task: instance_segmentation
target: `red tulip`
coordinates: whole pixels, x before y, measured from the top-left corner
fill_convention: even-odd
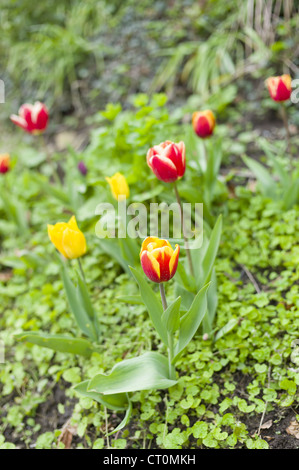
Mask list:
[[[213,134],[214,129],[216,122],[214,114],[209,110],[204,110],[206,111],[202,111],[194,112],[192,118],[192,124],[195,132],[199,137],[204,138],[208,137]]]
[[[10,158],[9,154],[1,154],[0,157],[0,173],[3,174],[4,174],[9,171],[10,167]]]
[[[271,98],[275,101],[279,102],[288,100],[290,98],[292,90],[291,83],[291,79],[290,75],[286,74],[285,74],[281,76],[271,77],[266,80],[266,84],[268,88]]]
[[[185,148],[184,142],[174,143],[170,141],[166,141],[149,149],[147,156],[147,163],[158,179],[167,183],[173,182],[180,178],[184,175],[186,167]]]
[[[30,104],[24,104],[20,107],[18,115],[11,115],[10,119],[17,125],[25,130],[26,132],[34,134],[41,134],[46,128],[48,123],[49,115],[47,107],[41,102],[36,102],[34,105]]]
[[[140,255],[142,269],[148,278],[152,281],[158,283],[169,281],[176,273],[180,249],[179,245],[177,245],[174,251],[167,240],[160,239],[156,237],[147,237],[142,244]]]

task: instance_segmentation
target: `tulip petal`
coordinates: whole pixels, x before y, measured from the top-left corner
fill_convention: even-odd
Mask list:
[[[58,223],[54,225],[48,225],[48,235],[51,241],[55,247],[63,256],[67,258],[66,252],[64,250],[62,243],[62,238],[64,230],[68,227],[66,223]]]
[[[179,148],[177,144],[171,143],[165,148],[163,155],[165,157],[170,159],[174,164],[176,168],[178,176],[179,177],[183,176],[185,172],[185,162],[183,158],[182,153]]]
[[[168,240],[157,238],[159,237],[150,237],[152,236],[148,237],[143,241],[141,249],[141,254],[144,250],[151,251],[152,251],[157,248],[165,246],[169,246],[171,249],[171,246]]]
[[[74,259],[78,258],[86,253],[86,242],[85,238],[83,234],[80,230],[73,230],[68,227],[64,231],[62,237],[62,246],[67,258],[70,259]]]
[[[180,250],[180,246],[178,245],[176,245],[176,247],[171,257],[169,264],[170,279],[173,277],[177,269],[179,256]]]
[[[70,220],[69,220],[67,224],[71,229],[79,231],[79,230],[76,220],[75,216],[73,215]]]
[[[152,170],[158,179],[165,182],[173,182],[177,180],[178,178],[178,174],[177,169],[175,165],[170,159],[165,157],[161,155],[154,155],[150,160],[150,166]]]
[[[18,126],[22,128],[26,131],[28,131],[28,125],[25,119],[19,116],[13,114],[13,115],[10,116],[11,121]]]
[[[152,281],[157,283],[161,282],[160,279],[160,266],[158,262],[155,258],[151,253],[147,251],[143,251],[141,255],[141,264],[144,272],[148,278]]]

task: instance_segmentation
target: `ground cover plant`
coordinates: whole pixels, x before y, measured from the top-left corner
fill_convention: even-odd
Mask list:
[[[55,1],[51,10],[41,4],[34,12],[29,1],[23,0],[14,6],[7,1],[0,14],[4,33],[1,42],[5,103],[1,103],[0,191],[0,448],[69,449],[298,449],[299,321],[299,189],[297,84],[299,61],[294,34],[299,13],[295,2],[246,1],[246,15],[239,12],[238,3],[183,1],[183,10],[171,2],[145,2],[136,8],[132,2],[69,1],[68,9]],[[155,234],[150,233],[153,206],[161,214]],[[165,233],[162,215],[171,204],[174,209]],[[55,67],[51,76],[47,67]]]

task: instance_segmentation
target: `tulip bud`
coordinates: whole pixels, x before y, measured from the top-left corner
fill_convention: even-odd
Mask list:
[[[174,182],[183,176],[186,168],[185,147],[184,142],[174,143],[170,141],[166,141],[149,149],[147,156],[147,163],[148,165],[159,180],[168,183]]]
[[[279,102],[288,100],[290,98],[292,90],[291,83],[291,79],[290,75],[286,74],[285,74],[281,76],[271,77],[266,80],[266,85],[268,88],[271,98],[275,101]]]
[[[106,177],[106,181],[109,183],[112,195],[116,200],[121,199],[128,198],[130,193],[128,184],[127,183],[125,176],[118,172],[111,177]]]
[[[25,104],[20,107],[18,115],[11,115],[10,118],[13,123],[22,128],[27,132],[36,135],[41,134],[46,128],[48,123],[49,115],[47,107],[41,102],[36,102],[34,105],[30,104]]]
[[[84,162],[82,161],[81,160],[78,164],[78,169],[80,173],[84,176],[86,176],[87,172],[88,171],[86,166]]]
[[[75,216],[72,216],[68,223],[59,222],[54,225],[48,225],[48,234],[51,241],[59,252],[67,259],[73,259],[78,258],[85,254],[87,249],[86,245],[86,241],[83,233],[78,228]]]
[[[175,274],[177,269],[180,249],[179,245],[173,250],[169,242],[166,240],[155,237],[147,237],[142,244],[140,255],[141,265],[144,272],[151,281],[158,283],[169,281]]]
[[[195,132],[199,137],[204,138],[208,137],[213,134],[216,122],[214,114],[209,110],[204,110],[206,111],[198,112],[194,112],[192,118],[192,122],[193,128]]]
[[[3,174],[4,174],[9,171],[10,167],[10,155],[8,154],[1,154],[0,157],[0,173]]]

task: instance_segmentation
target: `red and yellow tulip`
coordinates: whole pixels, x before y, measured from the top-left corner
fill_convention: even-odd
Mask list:
[[[49,113],[47,108],[44,104],[40,102],[36,102],[35,104],[23,104],[19,110],[18,115],[11,115],[10,118],[12,122],[26,131],[26,132],[37,135],[43,133],[48,125]]]
[[[10,167],[10,155],[8,154],[0,154],[0,173],[3,174],[7,173],[9,171]]]
[[[166,141],[151,148],[150,148],[147,154],[147,163],[148,165],[159,180],[168,183],[176,181],[184,175],[186,167],[185,146],[184,142],[174,143],[170,141]]]
[[[140,255],[141,265],[144,272],[151,281],[158,283],[169,281],[175,274],[177,269],[180,249],[179,245],[175,245],[175,250],[171,247],[170,243],[166,240],[155,237],[147,237],[142,244]]]
[[[59,252],[67,259],[73,259],[78,258],[85,254],[87,249],[86,245],[86,241],[83,233],[78,228],[75,216],[72,216],[68,223],[60,222],[53,225],[48,225],[48,234],[51,241]]]
[[[205,110],[203,111],[198,111],[193,113],[192,118],[192,122],[193,128],[195,132],[198,136],[202,138],[206,138],[213,134],[216,122],[215,117],[212,111],[210,110]]]
[[[291,83],[291,79],[290,75],[286,74],[285,74],[281,76],[271,77],[266,80],[266,85],[268,88],[271,98],[275,101],[280,102],[288,100],[290,98],[292,90]]]

